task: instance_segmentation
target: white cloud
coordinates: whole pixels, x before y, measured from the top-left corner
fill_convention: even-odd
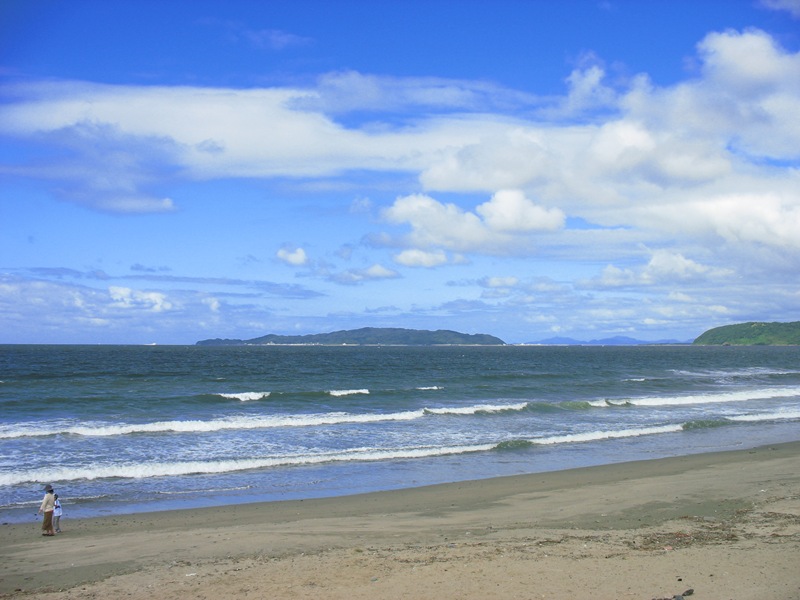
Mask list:
[[[369,267],[364,269],[353,269],[332,275],[331,280],[337,283],[346,284],[358,284],[376,280],[400,278],[400,274],[393,270],[376,263]]]
[[[652,129],[659,131],[668,139],[683,143],[703,143],[736,161],[749,156],[788,159],[797,159],[800,155],[797,143],[800,132],[800,125],[794,117],[800,98],[800,53],[790,53],[778,46],[774,39],[762,31],[750,30],[742,33],[731,31],[709,34],[697,45],[701,61],[700,76],[669,88],[656,89],[642,77],[620,101],[626,118],[638,119]]]
[[[517,286],[519,283],[519,278],[511,276],[503,277],[496,277],[488,277],[482,280],[481,284],[490,288],[511,288]]]
[[[375,238],[383,249],[392,247],[394,263],[408,267],[448,267],[473,260],[472,254],[554,260],[580,259],[585,279],[607,264],[605,271],[588,285],[624,290],[680,284],[667,308],[617,307],[581,296],[568,309],[597,302],[597,315],[647,314],[640,321],[663,319],[668,310],[707,315],[713,305],[736,314],[740,293],[720,301],[697,291],[708,282],[734,283],[733,273],[779,287],[785,278],[770,278],[770,272],[797,273],[800,256],[800,53],[788,51],[764,31],[750,30],[709,33],[698,45],[694,75],[676,84],[660,87],[641,74],[624,83],[609,82],[599,62],[576,70],[568,77],[566,95],[538,99],[487,83],[429,78],[390,78],[349,71],[324,75],[313,87],[221,88],[105,85],[63,81],[3,87],[7,93],[0,111],[0,134],[26,143],[26,157],[43,148],[36,163],[6,158],[1,175],[45,179],[67,199],[100,210],[122,213],[174,211],[183,198],[177,195],[182,183],[226,178],[275,178],[308,186],[329,177],[376,193],[403,178],[420,193],[399,196],[382,214],[394,231]],[[90,294],[64,295],[74,303],[95,301],[106,310],[175,312],[181,305],[172,292],[140,292],[120,287],[102,302]],[[327,275],[334,281],[354,284],[400,277],[372,257],[368,267]],[[487,290],[517,289],[512,301],[520,303],[546,292],[472,275]],[[304,249],[286,247],[277,258],[297,267],[308,263]],[[350,208],[359,220],[370,213],[371,201],[359,198]],[[768,313],[775,296],[764,293],[753,312]],[[792,11],[798,4],[773,0],[768,6]],[[640,243],[661,249],[642,259]],[[43,302],[32,285],[26,289],[32,303]],[[352,259],[353,246],[343,246],[339,259]],[[796,306],[796,294],[783,296],[784,306]],[[531,272],[521,265],[518,279],[525,282]],[[210,302],[203,307],[221,310],[227,306]],[[568,316],[555,326],[569,329]]]
[[[435,267],[447,263],[448,259],[446,254],[443,250],[428,251],[412,248],[403,251],[395,255],[393,258],[396,263],[404,266],[413,267]]]
[[[288,264],[294,266],[302,266],[308,264],[308,256],[303,248],[298,247],[294,249],[284,248],[279,249],[276,254],[279,259]]]
[[[774,10],[783,10],[787,11],[795,18],[800,18],[800,0],[760,0],[760,4],[766,8]]]
[[[39,138],[72,154],[70,161],[44,166],[5,167],[4,173],[51,178],[55,186],[64,180],[67,198],[104,210],[121,212],[172,211],[176,205],[161,189],[176,179],[206,180],[221,177],[325,177],[349,171],[401,171],[418,175],[427,197],[436,192],[494,192],[507,189],[537,200],[537,206],[497,197],[473,213],[451,204],[397,203],[392,213],[412,224],[414,245],[464,251],[508,248],[513,232],[532,226],[557,231],[565,213],[605,227],[648,228],[652,234],[665,234],[662,222],[672,230],[678,220],[660,218],[675,206],[702,206],[736,190],[740,198],[797,185],[796,170],[775,168],[772,163],[800,160],[800,54],[788,52],[763,31],[711,33],[698,44],[698,76],[678,84],[660,88],[641,75],[624,88],[609,86],[598,63],[576,70],[568,77],[569,94],[548,102],[482,83],[433,79],[377,77],[348,71],[323,76],[316,87],[233,89],[220,88],[119,86],[68,82],[40,83],[8,88],[14,98],[0,109],[0,133],[31,139]],[[726,234],[729,241],[785,240],[787,236],[774,229],[791,220],[798,200],[783,196],[775,218],[764,220],[764,233]],[[387,121],[345,127],[331,116],[365,108],[387,116]],[[683,226],[693,231],[724,230],[709,210],[694,209]],[[567,106],[569,122],[558,120]],[[449,222],[450,234],[438,220]]]
[[[598,279],[593,282],[603,287],[647,286],[656,285],[681,285],[687,282],[698,281],[710,282],[715,281],[720,281],[733,275],[733,271],[723,268],[712,267],[701,264],[676,252],[668,250],[657,250],[652,252],[650,259],[646,265],[638,269],[622,268],[612,265],[607,265]]]
[[[141,214],[152,213],[172,212],[177,209],[172,199],[168,198],[164,198],[160,199],[138,196],[125,198],[119,197],[111,197],[102,199],[95,204],[99,209],[114,213]]]
[[[653,253],[650,260],[640,276],[644,282],[668,282],[681,281],[703,277],[718,277],[731,274],[730,271],[715,269],[701,264],[678,253],[665,250],[658,250]]]
[[[428,196],[418,194],[398,198],[393,205],[384,211],[383,215],[388,221],[399,224],[408,223],[412,228],[410,240],[412,246],[426,248],[434,246],[441,246],[449,249],[460,250],[481,246],[489,243],[490,233],[479,218],[475,214],[462,211],[456,204],[443,204]]]
[[[447,110],[479,111],[528,104],[534,99],[529,95],[503,88],[491,83],[430,77],[394,77],[366,74],[350,70],[330,73],[320,77],[313,95],[306,95],[297,99],[296,106],[309,110],[316,110],[334,114],[365,110],[381,113],[424,109],[428,111]]]
[[[394,170],[415,170],[445,143],[475,138],[473,132],[457,131],[452,123],[428,124],[420,128],[376,131],[345,128],[323,113],[297,106],[318,96],[314,89],[284,88],[236,89],[184,87],[144,87],[58,82],[21,86],[13,91],[27,99],[3,107],[0,113],[0,132],[21,137],[50,135],[53,143],[61,143],[85,154],[91,151],[89,144],[76,145],[90,131],[93,145],[100,134],[110,156],[139,160],[146,150],[158,147],[160,161],[181,169],[181,176],[197,179],[224,177],[319,177],[337,173],[347,169]]]
[[[486,226],[495,231],[517,233],[539,231],[550,231],[562,228],[565,222],[565,216],[562,210],[556,208],[548,209],[537,205],[525,197],[524,193],[519,190],[501,190],[494,194],[490,201],[480,205],[476,208],[476,212],[483,217]]]
[[[617,91],[604,84],[605,73],[602,67],[595,64],[586,68],[574,70],[567,79],[569,90],[568,94],[560,110],[564,116],[574,115],[598,109],[612,109],[617,100]],[[553,115],[559,115],[556,111]]]
[[[113,302],[117,307],[131,308],[138,308],[154,312],[160,312],[172,310],[175,307],[165,294],[158,292],[147,292],[119,286],[111,286],[108,291],[109,295]]]
[[[800,249],[800,199],[796,192],[800,185],[800,172],[788,182],[775,185],[768,191],[708,193],[706,198],[693,197],[682,202],[677,200],[671,205],[647,209],[652,219],[657,222],[666,230],[693,233],[699,237],[708,237],[712,235],[733,245],[772,247],[794,253]],[[796,186],[792,189],[791,180]]]
[[[210,297],[211,298],[206,298],[202,300],[203,304],[207,305],[212,312],[217,313],[220,311],[221,305],[220,301],[216,298]]]
[[[564,225],[565,215],[557,208],[549,209],[536,205],[517,190],[504,190],[494,194],[490,200],[477,206],[474,213],[464,210],[452,203],[442,203],[426,195],[419,194],[398,198],[393,205],[383,211],[384,218],[391,223],[410,225],[411,230],[406,243],[414,249],[442,248],[453,251],[498,254],[513,253],[531,244],[530,233],[556,230]]]

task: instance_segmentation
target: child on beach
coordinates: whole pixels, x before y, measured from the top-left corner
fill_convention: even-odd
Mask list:
[[[55,533],[61,533],[60,524],[60,519],[62,515],[62,509],[58,494],[54,494],[54,499],[53,522],[53,526],[55,530]]]

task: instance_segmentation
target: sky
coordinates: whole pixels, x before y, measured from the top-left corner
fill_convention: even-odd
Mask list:
[[[271,333],[299,335],[374,326],[493,334],[508,343],[530,343],[557,337],[589,340],[621,335],[643,340],[692,340],[708,328],[744,321],[800,321],[800,0],[311,0],[219,1],[197,0],[0,0],[0,344],[192,344],[207,337],[247,339]]]

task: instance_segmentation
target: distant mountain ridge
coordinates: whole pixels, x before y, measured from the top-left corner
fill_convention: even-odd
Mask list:
[[[375,328],[368,327],[354,330],[346,330],[327,333],[300,335],[284,335],[270,334],[246,340],[238,339],[210,339],[198,341],[195,345],[212,346],[270,345],[328,345],[332,346],[349,345],[391,345],[414,346],[451,345],[507,345],[499,338],[486,334],[466,334],[448,330],[438,330],[434,331],[397,328]]]
[[[793,322],[750,322],[723,326],[710,329],[699,336],[693,343],[697,345],[800,345],[800,321]]]

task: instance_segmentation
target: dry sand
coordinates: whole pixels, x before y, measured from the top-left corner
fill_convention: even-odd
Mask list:
[[[693,600],[799,600],[800,592],[800,446],[800,442],[753,449],[502,478],[329,499],[254,504],[215,508],[62,521],[64,533],[54,538],[41,537],[37,523],[0,526],[0,596],[46,600],[95,598],[166,599],[189,597],[196,599],[456,599],[662,599],[686,593]]]

